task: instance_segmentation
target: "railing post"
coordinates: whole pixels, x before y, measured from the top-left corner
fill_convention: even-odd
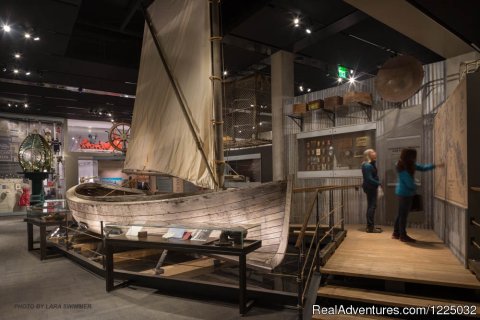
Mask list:
[[[344,194],[346,190],[347,189],[342,189],[341,192],[341,224],[341,230],[344,231],[344,223],[345,219],[344,214],[344,208],[345,204],[344,199]]]
[[[331,211],[334,209],[333,198],[334,200],[333,194],[334,190],[329,190],[329,230],[331,230],[331,240],[333,243],[334,239],[334,235],[333,228],[335,224],[334,221],[334,212]]]
[[[317,191],[316,196],[316,202],[317,200],[316,209],[316,224],[315,235],[316,247],[321,245],[320,240],[320,228],[319,224],[320,216],[320,192]],[[315,260],[316,266],[316,271],[319,272],[320,270],[320,257],[318,254],[316,261]]]
[[[298,298],[297,306],[298,314],[298,318],[299,320],[303,320],[303,270],[303,266],[304,250],[303,239],[301,245],[299,249],[298,264],[297,282]]]
[[[104,222],[102,221],[100,221],[101,226],[101,230],[102,246],[103,251],[104,251],[105,247],[105,243],[104,226]],[[102,252],[102,264],[104,271],[105,269],[105,256],[104,252]]]

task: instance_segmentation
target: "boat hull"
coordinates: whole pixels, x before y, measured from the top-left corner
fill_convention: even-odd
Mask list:
[[[92,232],[101,234],[101,223],[125,225],[136,224],[172,224],[213,223],[229,224],[233,226],[250,225],[254,224],[260,226],[250,230],[247,238],[262,240],[262,247],[247,256],[247,263],[250,267],[271,270],[280,264],[284,257],[287,245],[290,213],[292,188],[291,181],[266,183],[259,186],[194,195],[170,199],[145,200],[144,196],[140,197],[139,202],[134,200],[109,202],[103,201],[101,197],[93,197],[89,199],[76,193],[77,186],[67,190],[67,202],[75,220],[84,225]]]

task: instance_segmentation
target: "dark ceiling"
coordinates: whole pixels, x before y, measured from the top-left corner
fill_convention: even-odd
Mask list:
[[[13,31],[6,33],[0,30],[0,112],[27,113],[81,119],[107,119],[105,114],[112,112],[114,120],[129,119],[133,108],[138,70],[144,24],[140,6],[149,4],[152,0],[0,0],[0,24],[10,24]],[[428,49],[339,0],[224,0],[222,4],[222,21],[224,36],[224,64],[231,77],[240,77],[256,72],[270,73],[269,55],[281,49],[296,53],[295,84],[317,90],[335,85],[335,67],[340,64],[356,69],[359,75],[371,76],[388,57],[398,53],[409,53],[425,64],[444,59]],[[479,12],[480,1],[460,1],[410,0],[408,1],[469,43],[480,44],[479,19],[467,19],[464,12]],[[295,28],[292,21],[296,17],[300,17],[300,26]],[[14,58],[14,53],[21,53],[21,59]],[[32,35],[30,39],[23,37],[26,32]],[[311,35],[305,32],[306,27],[312,30]],[[38,36],[41,40],[33,41]]]

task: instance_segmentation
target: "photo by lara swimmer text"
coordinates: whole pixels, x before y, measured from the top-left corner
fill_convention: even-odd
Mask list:
[[[76,303],[21,303],[17,303],[13,305],[15,309],[34,310],[92,310],[92,304]]]

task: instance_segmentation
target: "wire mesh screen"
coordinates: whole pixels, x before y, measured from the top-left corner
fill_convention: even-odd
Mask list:
[[[245,78],[225,83],[225,98],[224,121],[224,136],[227,147],[236,147],[252,145],[259,145],[270,142],[271,138],[271,100],[270,77],[260,74],[256,74]]]

